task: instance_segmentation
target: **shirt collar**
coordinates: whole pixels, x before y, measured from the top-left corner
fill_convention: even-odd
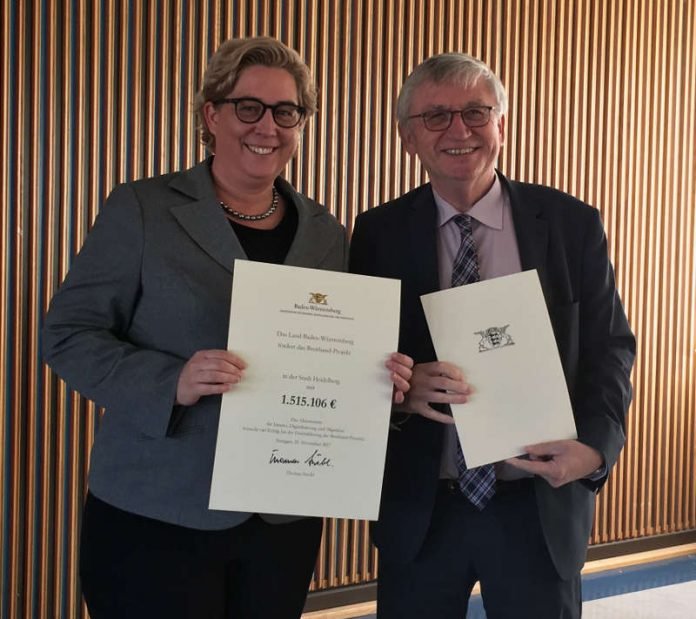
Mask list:
[[[467,214],[482,224],[494,229],[502,230],[503,226],[503,188],[496,173],[493,185],[488,192],[470,208]],[[456,208],[449,203],[433,189],[433,194],[438,213],[438,227],[444,226],[455,216],[461,214]]]

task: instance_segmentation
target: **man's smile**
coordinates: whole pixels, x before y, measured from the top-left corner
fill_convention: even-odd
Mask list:
[[[477,149],[473,147],[469,147],[467,148],[457,148],[443,149],[443,153],[444,152],[449,155],[466,155],[473,152]]]

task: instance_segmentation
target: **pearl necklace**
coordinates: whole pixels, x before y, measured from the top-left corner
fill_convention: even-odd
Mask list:
[[[255,215],[248,215],[235,210],[230,207],[222,201],[219,202],[220,206],[229,214],[235,218],[245,221],[256,221],[265,219],[272,215],[277,209],[279,201],[279,195],[275,187],[272,185],[272,201],[270,207],[263,213]]]

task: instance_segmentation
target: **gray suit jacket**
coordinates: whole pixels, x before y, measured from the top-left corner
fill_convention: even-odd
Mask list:
[[[248,518],[250,514],[207,509],[221,397],[205,397],[192,407],[174,406],[178,376],[186,361],[199,349],[226,349],[231,288],[235,259],[247,259],[215,196],[208,160],[186,171],[120,185],[110,195],[60,289],[54,297],[45,320],[42,345],[45,360],[68,385],[106,409],[93,446],[89,482],[91,491],[100,499],[130,512],[193,528],[214,529],[235,526]],[[301,195],[279,177],[275,187],[298,211],[298,229],[284,264],[340,271],[346,268],[347,242],[344,228],[323,207]],[[229,473],[243,476],[243,470]]]

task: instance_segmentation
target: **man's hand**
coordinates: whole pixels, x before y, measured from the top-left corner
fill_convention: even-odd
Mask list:
[[[430,406],[431,403],[454,404],[466,403],[472,390],[466,382],[462,372],[456,365],[446,362],[429,362],[431,363],[416,364],[413,369],[410,385],[410,389],[406,395],[404,402],[397,410],[404,412],[421,415],[432,420],[447,424],[454,424],[452,416],[438,412]]]
[[[409,390],[410,386],[409,382],[412,376],[413,360],[409,356],[396,352],[391,355],[389,359],[385,362],[385,366],[390,370],[390,376],[394,385],[393,396],[393,402],[397,404],[404,403],[405,395]]]
[[[576,480],[586,478],[603,465],[602,455],[595,449],[576,440],[561,440],[534,445],[524,448],[531,459],[527,460],[514,458],[506,460],[507,463],[527,472],[544,478],[552,487],[557,488],[563,485]]]
[[[234,354],[226,350],[202,350],[195,353],[184,366],[178,380],[177,386],[176,403],[181,405],[188,406],[195,404],[203,396],[221,394],[226,392],[243,378],[243,371],[246,367],[244,361]]]

